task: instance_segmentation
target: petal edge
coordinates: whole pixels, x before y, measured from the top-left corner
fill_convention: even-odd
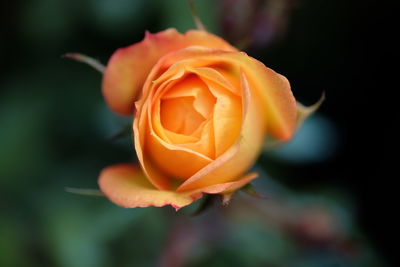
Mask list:
[[[124,208],[147,207],[151,206],[160,207],[167,205],[171,205],[177,210],[190,204],[201,197],[200,193],[195,194],[181,193],[170,191],[156,189],[147,179],[140,168],[132,164],[124,163],[126,164],[119,164],[106,167],[100,174],[98,182],[101,190],[105,195],[109,199],[115,204]]]
[[[171,28],[154,34],[147,32],[143,40],[132,45],[118,49],[111,57],[108,63],[103,76],[102,89],[103,95],[109,107],[115,112],[122,115],[129,115],[133,113],[135,107],[134,103],[140,95],[143,86],[148,75],[153,67],[159,59],[170,52],[179,50],[192,45],[200,46],[229,51],[236,51],[236,49],[219,37],[208,32],[197,30],[192,30],[188,31],[184,34],[179,33],[175,29]]]

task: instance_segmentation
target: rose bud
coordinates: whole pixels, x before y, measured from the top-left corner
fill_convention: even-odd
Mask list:
[[[135,148],[140,165],[128,164],[121,164],[105,168],[100,174],[99,183],[102,192],[115,204],[125,207],[139,207],[171,205],[177,209],[187,205],[200,198],[204,194],[220,194],[228,196],[257,177],[256,173],[247,173],[261,152],[266,136],[272,137],[277,140],[286,141],[291,138],[296,128],[297,112],[296,102],[292,94],[288,80],[283,76],[273,71],[257,60],[238,50],[222,39],[206,31],[192,30],[181,35],[173,28],[155,34],[147,33],[143,41],[118,50],[113,54],[106,67],[103,80],[103,95],[109,107],[118,114],[127,115],[134,113],[133,129]]]

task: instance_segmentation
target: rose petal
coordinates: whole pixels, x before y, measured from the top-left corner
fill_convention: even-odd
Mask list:
[[[196,151],[191,149],[190,145],[179,146],[166,142],[167,135],[162,136],[158,135],[163,132],[156,129],[162,127],[156,122],[152,126],[151,115],[151,100],[147,101],[143,101],[143,107],[138,101],[138,113],[134,122],[135,142],[135,146],[138,157],[146,174],[154,185],[160,189],[169,189],[169,181],[171,176],[175,178],[186,179],[199,170],[211,162],[210,158]],[[209,145],[203,142],[200,146],[205,150],[209,149]],[[172,75],[166,74],[169,79],[177,76],[175,71]],[[208,133],[212,132],[206,124],[205,129]],[[155,82],[151,85],[154,87],[160,85]],[[215,154],[210,149],[209,154]],[[150,153],[154,157],[149,157]]]
[[[213,161],[206,156],[199,153],[186,148],[173,145],[169,144],[162,140],[157,136],[150,133],[146,141],[146,151],[148,155],[151,155],[151,157],[148,156],[154,163],[162,172],[170,177],[182,179],[186,179],[191,176],[199,170]]]
[[[222,87],[218,84],[211,81],[206,81],[212,93],[217,99],[214,109],[213,119],[214,125],[215,147],[215,152],[217,158],[226,151],[226,150],[233,145],[240,135],[242,123],[242,98],[234,94]]]
[[[256,178],[258,178],[258,173],[251,173],[247,174],[241,178],[233,182],[230,182],[219,184],[209,186],[195,190],[194,192],[199,192],[211,194],[216,194],[220,193],[225,195],[226,194],[231,194],[247,184]]]
[[[119,49],[113,54],[108,63],[103,78],[103,94],[106,101],[110,108],[117,113],[124,115],[128,115],[132,113],[134,109],[134,103],[140,94],[143,85],[152,68],[161,57],[170,52],[194,45],[230,51],[236,51],[236,49],[220,38],[214,35],[204,31],[193,30],[189,31],[185,34],[180,34],[174,29],[169,29],[155,34],[147,33],[143,41],[127,47]]]
[[[206,84],[196,75],[190,75],[181,82],[176,83],[172,88],[162,95],[163,100],[169,99],[173,99],[183,97],[193,97],[194,99],[193,108],[198,112],[205,118],[209,118],[213,108],[215,102],[215,98],[208,89]]]
[[[138,109],[137,120],[135,120],[135,145],[138,157],[146,171],[149,155],[142,152],[142,147],[145,147],[145,141],[148,136],[146,131],[139,125],[148,120],[148,105],[155,86],[168,80],[179,72],[181,74],[190,69],[214,66],[225,69],[229,66],[234,66],[241,69],[240,80],[242,84],[243,93],[247,100],[243,102],[244,106],[243,111],[248,110],[243,114],[244,122],[242,127],[243,131],[236,144],[232,145],[226,152],[185,181],[177,190],[182,192],[217,184],[235,181],[253,164],[260,151],[268,127],[269,132],[278,139],[287,139],[293,134],[296,117],[296,104],[286,79],[266,67],[261,63],[243,53],[229,52],[199,47],[189,47],[179,51],[167,54],[158,62],[147,78],[142,97],[136,104]],[[168,179],[167,175],[153,165],[155,171],[159,177],[163,176]],[[234,84],[233,77],[229,77],[230,84]],[[165,149],[180,149],[175,146]],[[150,174],[149,178],[153,181],[154,179]]]
[[[197,74],[200,78],[206,81],[212,81],[222,87],[230,91],[232,93],[241,96],[240,81],[236,78],[240,76],[240,72],[236,66],[213,66],[207,67],[202,67],[192,68],[188,66],[186,68],[192,72]]]
[[[217,71],[210,68],[189,68],[188,66],[187,71],[191,73],[196,73],[197,75],[189,75],[160,96],[165,101],[165,99],[177,101],[186,101],[187,105],[184,103],[174,103],[169,107],[164,106],[160,107],[159,100],[154,100],[152,117],[153,127],[156,133],[162,138],[166,136],[171,143],[176,144],[191,143],[186,145],[179,145],[179,147],[185,147],[198,152],[212,158],[216,158],[228,149],[237,139],[240,133],[242,118],[241,95],[234,92],[240,90],[240,88],[232,89],[232,85],[222,77]],[[201,113],[204,120],[212,114],[213,128],[213,133],[207,131],[196,131],[197,135],[201,132],[202,136],[194,135],[194,131],[183,133],[185,136],[176,135],[179,129],[186,130],[182,126],[182,117],[186,118],[192,114],[194,110],[196,116],[191,116],[190,121],[193,125],[190,129],[201,126],[207,126],[207,123],[201,123]],[[211,149],[211,141],[215,138],[215,150],[213,145]],[[196,142],[190,141],[189,137],[197,139]],[[187,106],[191,107],[181,112],[181,110]],[[165,130],[165,128],[175,132],[175,134]],[[166,112],[169,116],[164,116],[164,121],[162,116]],[[190,126],[191,124],[185,123],[183,125]],[[189,96],[193,99],[191,103]]]
[[[254,103],[260,104],[260,114],[263,114],[264,119],[267,124],[267,131],[275,138],[281,140],[287,140],[291,138],[295,130],[297,113],[296,102],[291,91],[289,82],[285,77],[268,68],[260,62],[242,52],[230,52],[198,47],[188,47],[188,48],[166,55],[156,66],[146,82],[147,86],[144,87],[145,93],[145,99],[149,89],[149,83],[157,79],[158,69],[165,70],[173,65],[173,68],[182,69],[198,68],[211,66],[225,71],[226,77],[232,81],[232,71],[226,71],[228,65],[234,66],[243,70],[248,80],[250,88],[257,97]],[[168,71],[158,78],[162,81],[167,78],[170,74]]]
[[[247,169],[251,167],[260,151],[264,137],[264,128],[265,126],[260,120],[259,110],[256,105],[252,105],[255,96],[251,93],[244,73],[242,72],[241,78],[242,82],[243,98],[243,118],[244,118],[241,135],[236,144],[235,144],[217,159],[191,177],[178,187],[177,191],[181,192],[194,190],[197,188],[201,188],[217,184],[236,181]]]
[[[211,118],[216,100],[209,90],[206,84],[195,75],[187,75],[183,80],[174,84],[168,91],[155,97],[153,106],[152,125],[156,134],[165,141],[172,144],[198,152],[210,158],[215,158],[214,134],[212,122]],[[184,99],[188,98],[192,99],[192,110],[203,117],[203,122],[197,124],[196,130],[188,134],[181,134],[176,131],[170,131],[179,124],[183,120],[178,118],[183,115],[187,117],[188,111],[181,114],[173,112],[175,108],[181,108],[181,105],[162,110],[159,102],[166,102],[172,100]],[[162,117],[163,113],[168,116]]]
[[[171,205],[177,210],[192,203],[202,197],[203,193],[215,194],[220,193],[227,193],[235,191],[257,177],[257,174],[248,174],[241,179],[235,182],[220,184],[215,185],[185,193],[180,193],[172,191],[160,190],[156,189],[149,182],[139,167],[132,164],[124,163],[126,164],[119,164],[107,167],[100,173],[99,180],[99,186],[104,195],[117,205],[127,208],[143,207],[147,207],[151,206],[160,207],[167,205]]]
[[[143,170],[145,174],[148,178],[151,183],[158,189],[163,190],[169,190],[171,183],[170,179],[155,166],[148,156],[144,156],[145,140],[146,134],[148,131],[148,120],[136,118],[133,124],[133,131],[135,132],[134,137],[134,143],[135,149],[138,159],[140,162]]]
[[[291,91],[289,82],[285,77],[273,71],[257,60],[248,56],[244,53],[239,53],[219,51],[210,51],[209,55],[198,56],[203,61],[205,60],[219,62],[224,62],[242,69],[249,83],[250,90],[256,95],[255,100],[252,105],[258,102],[262,107],[264,114],[264,119],[267,124],[267,131],[276,138],[282,140],[287,140],[291,138],[295,130],[296,119],[297,115],[296,102]],[[232,71],[225,71],[226,77],[232,77]],[[196,64],[197,57],[190,60]],[[188,61],[186,64],[190,64]]]
[[[191,203],[201,197],[201,194],[183,194],[171,191],[158,190],[151,184],[149,182],[139,167],[132,164],[120,164],[107,167],[101,172],[99,179],[99,185],[101,190],[113,203],[126,208],[143,207],[154,206],[159,207],[167,205],[172,205],[176,210]]]

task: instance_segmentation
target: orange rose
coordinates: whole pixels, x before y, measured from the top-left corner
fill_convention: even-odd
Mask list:
[[[138,207],[171,205],[177,209],[187,205],[200,198],[204,193],[229,195],[258,176],[254,173],[246,174],[260,153],[267,135],[283,141],[290,139],[295,129],[296,119],[296,103],[286,78],[270,69],[255,59],[236,49],[220,38],[205,31],[192,30],[182,35],[173,28],[154,34],[146,33],[144,40],[139,43],[117,50],[111,58],[104,73],[103,92],[106,102],[113,111],[126,116],[135,112],[133,127],[135,147],[141,168],[131,164],[121,164],[105,168],[100,175],[99,184],[102,191],[115,204],[125,207]]]

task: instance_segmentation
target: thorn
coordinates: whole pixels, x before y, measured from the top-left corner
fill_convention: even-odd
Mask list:
[[[104,74],[105,68],[106,67],[97,60],[83,54],[77,53],[67,53],[62,56],[63,57],[67,58],[84,63],[92,67],[98,71]]]
[[[195,5],[193,1],[194,0],[188,0],[191,11],[191,13],[195,23],[198,30],[207,31],[199,16]]]

